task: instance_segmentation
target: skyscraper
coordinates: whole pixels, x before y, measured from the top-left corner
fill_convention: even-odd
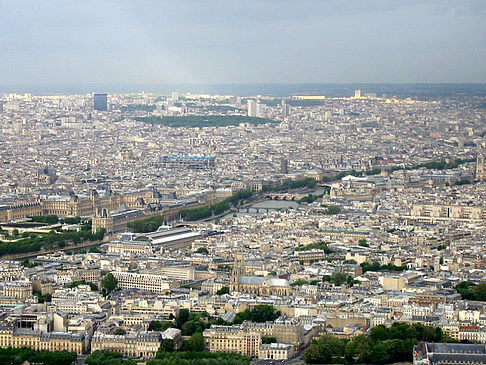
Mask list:
[[[256,117],[263,117],[263,105],[261,103],[257,102],[256,105]]]
[[[256,117],[257,115],[257,105],[256,101],[252,100],[248,100],[247,102],[248,108],[248,116],[251,117]]]
[[[357,98],[361,98],[361,90],[355,90],[355,94],[354,97]]]
[[[100,111],[106,111],[107,109],[107,94],[94,94],[94,109]]]
[[[281,109],[281,114],[283,118],[288,117],[290,113],[290,105],[287,104],[285,100],[282,100]]]

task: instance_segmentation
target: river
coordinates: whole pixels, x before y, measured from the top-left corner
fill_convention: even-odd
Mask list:
[[[299,206],[298,202],[293,201],[275,200],[271,200],[270,199],[250,205],[248,208],[243,208],[236,212],[232,212],[227,214],[222,217],[222,219],[233,217],[235,213],[239,217],[246,215],[258,216],[264,214],[268,210],[275,210],[282,209],[295,208]],[[323,194],[324,190],[320,188],[313,191],[309,192],[309,194]]]

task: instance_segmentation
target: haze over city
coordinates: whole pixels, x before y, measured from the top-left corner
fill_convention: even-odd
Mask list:
[[[301,0],[57,1],[0,1],[0,364],[89,365],[217,365],[398,364],[403,365],[486,364],[486,1]]]
[[[485,27],[486,3],[480,0],[391,1],[387,0],[355,1],[314,0],[292,1],[267,0],[263,1],[45,1],[0,1],[0,48],[2,52],[0,84],[159,84],[286,83],[471,83],[486,82],[486,31]]]

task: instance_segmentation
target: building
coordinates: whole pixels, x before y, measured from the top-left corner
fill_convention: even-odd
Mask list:
[[[151,243],[147,241],[138,241],[136,239],[132,240],[126,240],[112,241],[107,244],[107,252],[112,253],[127,253],[142,254],[148,255],[153,253],[153,251]]]
[[[17,298],[23,300],[27,299],[28,297],[32,295],[32,287],[31,283],[13,282],[7,282],[3,284],[3,294],[4,296]]]
[[[128,333],[124,335],[117,335],[97,332],[92,336],[91,347],[91,353],[100,350],[114,351],[121,353],[126,357],[139,358],[154,358],[162,342],[162,335],[158,332],[148,332]]]
[[[232,352],[247,356],[264,360],[286,360],[293,356],[294,352],[294,346],[290,344],[278,343],[266,344],[262,344],[262,338],[266,333],[259,328],[247,327],[243,326],[211,326],[211,328],[205,330],[203,334],[206,342],[206,345],[210,352]],[[256,324],[263,328],[267,324]]]
[[[431,204],[426,205],[413,205],[410,215],[404,217],[407,218],[426,222],[449,221],[477,222],[486,219],[486,212],[482,207],[476,206],[446,205]]]
[[[181,330],[180,330],[176,328],[169,328],[167,329],[161,333],[162,339],[162,340],[167,339],[169,339],[174,341],[174,349],[181,349],[183,343],[181,334]]]
[[[460,364],[464,364],[477,365],[486,363],[486,350],[484,344],[471,344],[449,343],[421,343],[415,346],[414,345],[413,358],[413,365]]]
[[[170,280],[184,281],[195,280],[195,270],[193,266],[189,265],[170,265],[166,266],[160,268],[156,270],[158,274],[165,276]]]
[[[0,221],[6,221],[42,215],[75,216],[89,216],[98,213],[103,209],[110,211],[121,211],[120,207],[124,205],[127,210],[139,210],[148,208],[152,205],[158,206],[166,201],[166,197],[170,199],[173,193],[164,195],[153,188],[128,194],[120,194],[110,193],[103,196],[99,196],[96,190],[91,191],[89,195],[85,197],[79,197],[73,194],[51,197],[47,197],[34,201],[17,204],[7,205],[0,205]],[[178,216],[179,209],[183,207],[193,206],[198,204],[198,200],[188,200],[181,202],[174,199],[174,204],[167,205],[160,211],[168,220]],[[182,194],[188,191],[181,191]]]
[[[107,94],[94,94],[94,109],[98,111],[107,111]]]
[[[361,98],[361,90],[355,90],[354,98]]]
[[[486,180],[486,172],[484,156],[482,155],[478,155],[477,158],[476,162],[475,179],[481,181],[482,181]]]
[[[291,292],[291,288],[287,280],[274,277],[268,277],[250,276],[242,275],[244,270],[240,264],[237,262],[234,266],[231,274],[230,291],[244,293],[253,294],[261,296],[289,296]]]
[[[99,209],[92,221],[92,233],[96,233],[99,229],[104,228],[108,235],[125,231],[127,228],[127,223],[133,220],[145,217],[143,211],[134,209],[130,210],[127,209],[110,212],[106,209]]]
[[[260,333],[256,331],[250,331],[245,329],[241,326],[211,326],[211,328],[205,330],[203,334],[206,342],[206,345],[210,352],[232,352],[251,357],[258,358],[260,347],[262,343],[262,337]]]
[[[273,343],[269,344],[261,344],[259,354],[259,359],[264,360],[288,360],[293,356],[294,352],[294,348],[291,344],[277,343]]]
[[[177,156],[165,155],[161,157],[161,161],[160,165],[162,168],[175,169],[185,169],[198,170],[211,169],[216,167],[216,161],[215,157],[205,156]]]
[[[55,169],[47,167],[46,167],[36,170],[36,174],[35,178],[37,182],[41,184],[48,185],[53,184],[57,179],[57,177]]]
[[[85,334],[78,332],[73,333],[63,332],[45,332],[37,330],[25,329],[14,329],[14,327],[9,325],[2,325],[0,328],[0,347],[5,348],[9,347],[16,348],[20,348],[27,347],[35,350],[58,351],[63,351],[76,352],[79,356],[85,351]]]
[[[313,250],[295,251],[294,253],[299,261],[313,261],[322,260],[326,258],[327,256],[324,250],[318,249],[311,249]]]
[[[282,157],[280,161],[280,173],[285,175],[289,173],[288,166],[288,159]]]
[[[287,101],[283,100],[282,99],[281,108],[281,114],[282,118],[285,118],[289,116],[290,114],[290,105],[285,102]]]
[[[118,281],[118,289],[137,289],[151,291],[157,293],[164,293],[170,289],[170,285],[168,281],[166,276],[160,275],[147,274],[143,274],[131,272],[114,272],[112,273]]]
[[[254,100],[249,100],[247,101],[248,111],[248,116],[251,117],[256,117],[257,115],[257,102]]]
[[[304,327],[296,320],[282,316],[273,322],[257,323],[246,321],[243,323],[243,327],[248,331],[252,331],[259,332],[264,337],[275,337],[278,343],[284,343],[298,346],[304,341]]]
[[[201,238],[201,233],[193,230],[187,227],[182,227],[172,228],[165,226],[161,226],[157,231],[141,234],[137,238],[145,239],[150,242],[155,250],[169,250],[186,249],[191,247],[194,240]]]

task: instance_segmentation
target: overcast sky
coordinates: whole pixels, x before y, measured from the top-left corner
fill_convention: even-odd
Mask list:
[[[400,1],[388,0],[222,0],[216,1],[194,0],[116,0],[112,1],[68,0],[0,0],[0,84],[137,83],[295,83],[322,82],[342,83],[357,82],[486,82],[486,0],[404,0]]]

